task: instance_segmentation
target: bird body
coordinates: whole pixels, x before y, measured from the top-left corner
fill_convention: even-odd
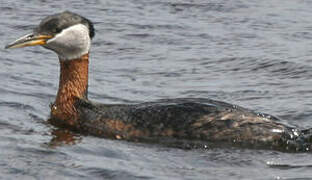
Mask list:
[[[40,45],[57,53],[60,61],[60,76],[59,87],[55,102],[51,106],[51,113],[50,122],[55,125],[68,128],[83,134],[109,138],[148,142],[177,142],[181,143],[185,140],[192,143],[198,141],[200,146],[209,143],[227,144],[252,147],[268,148],[282,150],[296,150],[304,151],[310,148],[312,131],[308,130],[301,131],[283,124],[276,118],[268,115],[254,112],[238,106],[215,100],[192,98],[163,100],[138,104],[100,104],[89,101],[87,96],[88,90],[88,69],[91,40],[94,36],[94,27],[90,20],[66,10],[65,12],[49,16],[43,19],[39,26],[31,33],[9,44],[6,48],[13,48]]]

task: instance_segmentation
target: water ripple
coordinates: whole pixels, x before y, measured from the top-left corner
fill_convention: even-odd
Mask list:
[[[95,22],[96,34],[92,46],[90,66],[89,97],[96,102],[113,103],[134,103],[154,100],[160,98],[193,97],[217,99],[281,117],[283,123],[287,123],[304,128],[311,127],[312,106],[311,102],[312,94],[311,86],[312,82],[311,55],[311,2],[299,0],[286,1],[278,0],[274,1],[205,0],[130,0],[50,1],[45,0],[24,2],[14,0],[1,2],[0,10],[2,19],[0,23],[1,47],[23,34],[28,33],[43,17],[67,9],[81,14]],[[83,179],[257,179],[304,179],[311,176],[310,168],[312,163],[310,154],[289,154],[272,151],[246,150],[229,147],[190,151],[159,146],[110,140],[84,136],[57,129],[47,123],[49,115],[49,103],[54,100],[57,91],[59,67],[57,57],[54,53],[40,47],[31,47],[23,49],[0,50],[0,111],[0,147],[1,151],[0,172],[3,179]],[[274,162],[270,166],[265,162]]]

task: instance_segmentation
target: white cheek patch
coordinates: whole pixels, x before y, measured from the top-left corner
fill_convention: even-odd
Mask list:
[[[77,24],[65,29],[60,33],[58,34],[53,38],[49,40],[48,40],[46,45],[44,45],[45,47],[55,51],[62,60],[69,60],[78,58],[85,54],[89,52],[91,41],[89,35],[89,28],[82,24]]]

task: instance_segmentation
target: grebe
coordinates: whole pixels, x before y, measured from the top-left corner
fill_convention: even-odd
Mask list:
[[[280,123],[277,118],[264,114],[254,112],[250,110],[223,102],[207,99],[199,99],[193,98],[160,100],[156,102],[150,102],[138,104],[100,104],[89,101],[87,97],[88,91],[88,75],[89,53],[91,41],[95,34],[93,25],[90,20],[69,11],[56,14],[51,15],[43,19],[37,28],[31,33],[24,36],[9,44],[5,48],[18,48],[28,46],[40,45],[57,53],[60,64],[60,76],[59,87],[55,101],[51,106],[51,113],[49,121],[54,125],[76,131],[88,135],[132,141],[167,143],[188,143],[201,146],[209,143],[224,144],[290,151],[310,151],[312,130],[299,130]]]

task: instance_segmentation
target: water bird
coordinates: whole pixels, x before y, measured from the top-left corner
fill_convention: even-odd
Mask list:
[[[58,55],[60,66],[59,88],[54,102],[51,106],[51,111],[49,120],[54,126],[65,128],[87,135],[132,141],[160,143],[179,146],[183,144],[187,146],[198,147],[204,147],[208,144],[226,145],[243,147],[273,149],[285,151],[309,151],[311,147],[311,129],[300,130],[282,123],[276,118],[272,116],[227,103],[210,99],[196,98],[165,99],[153,102],[148,102],[136,104],[101,104],[93,102],[88,99],[88,76],[89,54],[92,39],[95,35],[94,25],[90,20],[72,12],[66,11],[45,17],[32,32],[7,45],[5,48],[18,48],[39,45],[53,51]]]

